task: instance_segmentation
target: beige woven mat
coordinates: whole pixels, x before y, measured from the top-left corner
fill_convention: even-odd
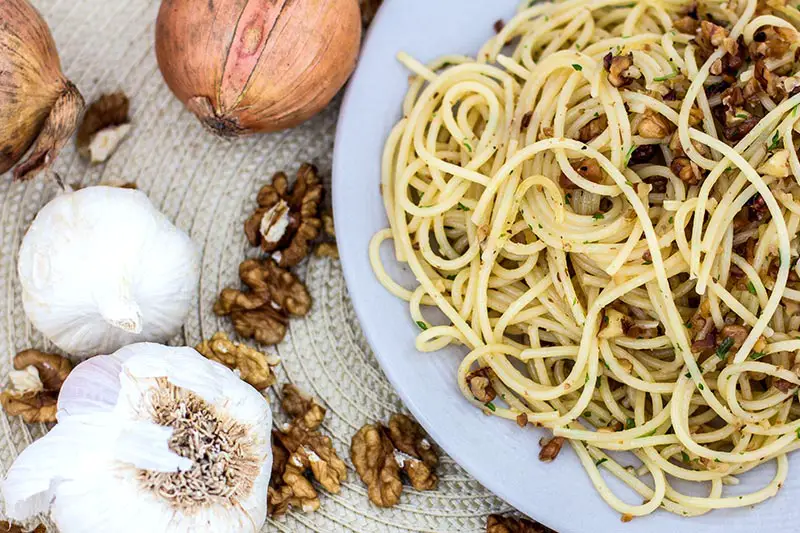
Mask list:
[[[240,228],[253,207],[256,190],[277,170],[294,171],[302,160],[315,162],[329,181],[337,104],[297,130],[227,142],[209,137],[173,97],[162,81],[153,52],[154,25],[159,3],[155,0],[33,0],[52,28],[66,75],[79,86],[88,102],[105,92],[123,89],[132,99],[133,132],[107,164],[91,168],[78,158],[71,144],[62,154],[54,168],[70,184],[89,184],[112,180],[134,181],[162,211],[204,248],[200,296],[177,343],[193,345],[223,328],[231,332],[228,322],[215,317],[210,309],[221,287],[237,284],[237,266],[246,254],[253,254]],[[314,307],[307,318],[293,322],[288,336],[277,349],[283,361],[278,373],[280,383],[291,381],[320,398],[329,411],[324,426],[339,453],[348,462],[348,478],[339,495],[322,495],[322,508],[314,514],[292,513],[269,523],[263,531],[316,532],[354,531],[359,532],[477,532],[485,529],[486,514],[509,509],[449,459],[443,457],[438,491],[419,493],[407,487],[397,508],[382,511],[372,506],[348,459],[350,436],[367,421],[386,418],[403,407],[376,362],[359,327],[348,297],[338,260],[312,258],[298,270],[314,298]],[[10,174],[0,178],[0,354],[0,383],[4,384],[14,352],[30,347],[52,348],[29,324],[23,313],[15,266],[18,246],[35,213],[56,193],[56,185],[45,177],[26,184],[12,183]],[[47,431],[44,426],[27,426],[18,419],[1,415],[2,433],[0,456],[4,472],[29,443]]]

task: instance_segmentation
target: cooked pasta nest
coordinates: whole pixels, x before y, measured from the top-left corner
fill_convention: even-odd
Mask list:
[[[373,237],[370,253],[376,274],[388,290],[409,302],[411,318],[421,329],[415,346],[426,353],[454,344],[468,348],[456,376],[465,398],[487,413],[530,425],[542,426],[567,439],[603,498],[628,519],[660,508],[687,516],[758,503],[776,494],[788,473],[787,453],[800,447],[800,406],[796,401],[800,375],[800,271],[797,266],[800,217],[800,163],[798,159],[800,86],[798,71],[800,10],[778,1],[686,2],[669,1],[573,0],[524,5],[473,58],[452,54],[425,65],[402,53],[398,58],[413,72],[401,119],[389,136],[384,153],[381,190],[390,226]],[[407,263],[419,284],[409,290],[390,278],[383,266],[380,246],[392,239],[396,261]],[[775,462],[774,476],[764,485],[732,496],[725,490],[739,475],[767,462]],[[628,504],[609,489],[600,470],[613,474],[643,498],[642,504]],[[676,480],[697,482],[699,496],[678,492]]]

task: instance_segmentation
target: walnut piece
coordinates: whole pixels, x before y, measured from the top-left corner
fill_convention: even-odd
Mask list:
[[[246,338],[254,338],[257,342],[267,345],[277,344],[284,338],[290,316],[299,317],[307,314],[311,306],[311,298],[306,288],[295,275],[281,268],[271,259],[260,260],[248,259],[240,264],[239,275],[241,280],[251,290],[245,291],[229,288],[223,289],[214,307],[214,312],[220,316],[230,316],[237,333]]]
[[[351,458],[359,476],[367,486],[370,501],[380,507],[392,507],[398,502],[402,491],[401,470],[405,475],[415,490],[434,490],[438,485],[438,478],[434,471],[438,463],[438,456],[421,427],[408,416],[401,414],[392,414],[387,427],[380,423],[364,425],[354,436],[351,443]]]
[[[334,219],[330,213],[323,213],[321,218],[323,227],[323,232],[327,240],[318,244],[315,250],[315,255],[319,257],[329,257],[335,259],[339,259],[339,254],[335,239]]]
[[[471,372],[466,376],[466,380],[475,399],[483,403],[488,403],[495,399],[496,395],[496,392],[492,386],[490,376],[490,369],[487,367],[483,367]]]
[[[515,517],[493,514],[488,516],[487,520],[486,533],[555,533],[554,531],[538,523],[522,517],[516,518]]]
[[[591,141],[602,133],[607,129],[608,125],[607,117],[603,115],[592,120],[579,130],[578,140],[585,143]]]
[[[309,479],[309,473],[327,492],[338,494],[347,475],[346,466],[333,448],[331,439],[317,431],[325,415],[325,410],[312,398],[300,391],[296,386],[287,384],[283,388],[282,408],[292,417],[292,422],[287,424],[278,431],[274,429],[272,438],[273,459],[272,472],[268,492],[268,516],[277,516],[283,514],[291,507],[308,512],[316,511],[320,505],[318,493]]]
[[[648,108],[645,112],[641,121],[638,126],[638,132],[641,137],[649,139],[662,139],[668,136],[672,131],[672,123],[659,113],[655,112]]]
[[[99,163],[107,160],[130,131],[129,106],[129,99],[122,91],[109,94],[104,94],[87,108],[84,117],[77,134],[77,147],[80,155],[94,163]]]
[[[308,430],[315,430],[320,426],[326,414],[326,409],[322,406],[312,397],[304,393],[296,386],[292,384],[285,384],[282,389],[283,395],[281,405],[283,409],[296,423],[300,423]]]
[[[280,266],[285,268],[295,266],[307,256],[311,242],[318,237],[322,223],[319,217],[319,205],[322,199],[323,187],[318,175],[316,167],[305,162],[298,171],[296,183],[290,189],[287,176],[281,172],[274,175],[271,183],[263,186],[257,196],[258,208],[244,224],[245,233],[251,245],[261,246],[264,251],[272,254]]]
[[[0,521],[0,533],[26,533],[27,531],[17,524],[13,524],[7,521]],[[46,533],[47,529],[43,524],[39,524],[35,529],[29,531],[28,533]]]
[[[351,443],[351,459],[360,478],[368,486],[368,496],[371,502],[380,507],[392,507],[398,503],[402,490],[399,471],[400,467],[394,456],[394,446],[386,434],[385,429],[379,424],[374,425],[366,424],[353,437]]]
[[[15,416],[21,416],[26,423],[56,423],[57,400],[60,389],[72,369],[71,363],[65,358],[59,355],[42,352],[33,348],[19,352],[14,359],[14,365],[15,371],[9,373],[11,387],[0,394],[0,403],[8,415]]]
[[[613,55],[610,51],[604,58],[604,67],[608,74],[607,79],[613,86],[618,88],[629,85],[633,81],[635,72],[632,72],[633,64],[633,57],[632,53],[624,55]]]
[[[539,455],[540,461],[547,462],[553,462],[560,452],[564,442],[564,437],[552,437],[554,438],[540,440],[541,449]]]
[[[280,364],[280,359],[275,355],[268,355],[246,345],[232,342],[225,332],[217,332],[211,338],[202,342],[196,346],[196,350],[208,359],[218,362],[237,372],[240,378],[258,390],[263,390],[275,383],[276,378],[272,368]]]

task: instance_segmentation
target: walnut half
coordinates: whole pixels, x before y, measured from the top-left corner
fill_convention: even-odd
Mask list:
[[[359,476],[368,488],[368,495],[371,502],[380,507],[392,507],[398,503],[403,487],[400,473],[403,472],[415,490],[434,490],[438,484],[438,478],[434,472],[438,462],[438,456],[419,425],[404,414],[393,414],[387,427],[380,423],[364,425],[353,437],[351,443],[351,459]]]
[[[240,264],[239,275],[242,281],[250,290],[245,291],[229,288],[223,290],[214,306],[214,312],[220,316],[230,316],[237,333],[246,338],[254,338],[257,342],[267,345],[278,344],[286,335],[289,316],[304,316],[311,308],[311,298],[306,288],[294,274],[281,268],[271,258],[260,261],[256,259],[248,259]]]
[[[34,349],[29,349],[18,353],[14,359],[14,365],[15,371],[9,373],[11,387],[0,394],[0,403],[8,415],[15,416],[21,416],[26,423],[56,423],[57,402],[58,394],[63,383],[72,369],[71,363],[65,358],[59,355],[42,352]]]
[[[283,388],[283,399],[281,404],[284,411],[292,417],[292,422],[273,432],[272,444],[273,456],[272,474],[268,490],[268,514],[273,517],[283,514],[291,507],[308,512],[316,511],[320,507],[319,495],[309,478],[313,477],[326,491],[336,494],[340,491],[342,482],[347,478],[346,466],[333,448],[331,439],[317,431],[325,415],[325,409],[314,399],[304,393],[294,385],[286,384]]]
[[[221,363],[237,373],[241,379],[251,385],[258,390],[266,389],[275,383],[276,378],[272,368],[280,364],[280,358],[275,355],[268,355],[246,345],[232,342],[224,332],[217,332],[209,339],[196,346],[196,350],[208,359]]]
[[[310,242],[318,237],[322,223],[319,217],[319,205],[322,199],[323,189],[316,167],[305,162],[298,171],[296,183],[290,189],[287,176],[281,172],[274,175],[270,184],[263,185],[257,196],[258,208],[244,224],[245,233],[251,245],[260,246],[266,252],[271,253],[281,267],[285,268],[295,266],[308,255]]]
[[[130,131],[129,106],[129,98],[122,92],[117,92],[110,94],[104,94],[87,108],[82,122],[78,130],[76,140],[79,154],[94,163],[99,163],[107,160]]]

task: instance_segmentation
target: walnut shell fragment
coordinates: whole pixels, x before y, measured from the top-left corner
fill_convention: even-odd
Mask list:
[[[101,95],[99,99],[92,103],[87,109],[82,122],[78,130],[76,142],[79,154],[93,163],[100,163],[107,160],[130,131],[129,104],[129,99],[123,92],[119,91],[114,93]]]
[[[0,394],[0,403],[8,415],[15,416],[21,416],[26,423],[56,423],[57,400],[60,389],[72,369],[71,363],[65,358],[59,355],[42,352],[33,348],[19,352],[14,359],[14,365],[15,371],[9,373],[11,387]]]
[[[241,280],[251,290],[243,291],[231,288],[224,288],[214,306],[214,312],[220,316],[230,316],[237,333],[246,338],[252,338],[265,345],[273,345],[279,343],[286,335],[289,317],[299,317],[307,314],[311,306],[311,298],[306,288],[295,275],[281,268],[271,259],[260,260],[248,259],[240,264],[239,275]]]
[[[419,425],[407,416],[402,414],[393,414],[387,427],[379,423],[364,425],[353,437],[351,443],[351,459],[359,476],[367,486],[370,501],[379,507],[392,507],[398,503],[402,490],[401,471],[405,474],[413,488],[417,490],[434,490],[438,484],[438,478],[434,471],[438,463],[438,456]]]
[[[248,240],[252,246],[259,246],[266,252],[270,253],[280,266],[285,268],[297,265],[308,255],[311,242],[319,236],[322,225],[319,215],[319,206],[322,199],[323,189],[316,167],[305,162],[298,171],[294,185],[290,188],[286,174],[279,172],[273,176],[271,183],[263,186],[257,196],[258,207],[251,217],[245,222],[244,229]]]
[[[205,340],[196,346],[196,350],[208,359],[221,363],[237,373],[241,379],[251,385],[258,390],[266,389],[276,382],[276,377],[272,369],[280,363],[280,358],[275,355],[263,353],[244,344],[235,343],[229,339],[225,332],[217,332],[209,340]]]
[[[346,466],[333,448],[331,439],[318,431],[325,414],[325,409],[314,399],[304,393],[294,385],[286,384],[283,388],[283,399],[281,404],[285,412],[292,417],[292,422],[273,432],[272,446],[273,452],[273,466],[268,492],[268,512],[271,517],[283,514],[291,507],[308,512],[316,511],[320,505],[319,496],[309,477],[313,478],[327,491],[335,494],[340,492],[342,482],[347,478]]]

